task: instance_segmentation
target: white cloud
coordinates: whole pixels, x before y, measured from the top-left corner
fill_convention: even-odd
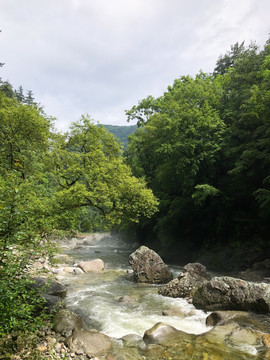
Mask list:
[[[199,70],[212,71],[218,56],[228,50],[234,42],[246,40],[248,44],[251,39],[256,40],[263,45],[270,31],[268,16],[270,12],[270,4],[268,0],[240,0],[236,2],[232,0],[192,0],[188,2],[180,0],[25,0],[1,0],[0,26],[3,30],[0,36],[1,62],[6,62],[0,73],[2,79],[9,79],[17,88],[20,84],[27,90],[31,89],[36,97],[44,106],[47,113],[58,118],[57,125],[61,130],[65,129],[71,121],[77,120],[80,114],[90,113],[97,120],[106,123],[125,124],[125,111],[147,95],[160,96],[176,77],[188,74],[195,75]]]

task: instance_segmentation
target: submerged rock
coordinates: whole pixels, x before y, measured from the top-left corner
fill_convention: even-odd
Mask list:
[[[159,294],[170,297],[177,298],[175,297],[187,298],[191,298],[197,289],[202,286],[202,284],[207,282],[212,277],[206,272],[206,268],[202,264],[198,263],[189,263],[183,267],[182,271],[179,275],[177,279],[174,279],[167,284],[159,290]]]
[[[162,315],[167,316],[175,316],[180,317],[182,318],[186,316],[186,312],[182,309],[181,308],[176,306],[173,306],[169,308],[162,311]]]
[[[222,325],[234,322],[238,323],[240,322],[241,323],[246,322],[249,317],[249,313],[244,311],[213,311],[206,319],[206,324],[207,326],[211,326]]]
[[[214,278],[202,285],[193,295],[193,305],[197,308],[209,311],[222,310],[234,310],[253,311],[259,313],[270,313],[270,285],[265,283],[255,283],[244,281],[245,280],[229,277],[214,277]]]
[[[166,283],[172,279],[173,277],[172,273],[167,265],[163,261],[159,255],[154,251],[145,246],[142,246],[134,252],[129,256],[129,263],[132,268],[134,272],[134,279],[139,282],[146,283]]]

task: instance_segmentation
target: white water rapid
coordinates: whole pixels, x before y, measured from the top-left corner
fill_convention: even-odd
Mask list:
[[[135,248],[123,242],[117,237],[106,234],[92,234],[81,240],[75,239],[63,245],[63,250],[77,262],[81,260],[88,260],[99,258],[105,262],[105,270],[101,273],[87,273],[70,277],[67,299],[67,307],[81,315],[89,326],[115,338],[119,338],[129,334],[136,334],[142,336],[146,330],[159,322],[164,322],[188,333],[199,334],[209,330],[205,324],[206,313],[197,310],[185,300],[165,297],[157,294],[159,286],[139,284],[133,282],[129,272],[128,258]],[[173,307],[181,310],[182,316],[162,316],[162,311]],[[176,276],[180,273],[180,268],[174,266],[172,269]]]

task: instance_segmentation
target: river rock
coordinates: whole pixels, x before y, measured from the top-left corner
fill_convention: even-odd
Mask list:
[[[270,313],[270,285],[265,283],[254,283],[245,281],[241,279],[229,277],[224,277],[215,277],[201,286],[193,295],[193,305],[197,308],[209,311],[222,310],[236,310],[251,311],[259,313]]]
[[[144,333],[143,339],[146,344],[153,344],[166,345],[164,346],[171,344],[179,344],[183,342],[188,342],[193,340],[196,336],[192,334],[188,334],[182,331],[178,330],[172,326],[164,323],[163,322],[159,322],[149,329]]]
[[[78,264],[78,267],[82,269],[83,271],[87,273],[88,272],[100,272],[104,270],[105,266],[103,260],[99,259],[93,259],[95,260],[83,261]]]
[[[45,301],[43,308],[48,312],[56,311],[61,308],[63,308],[64,304],[61,298],[58,296],[46,294],[42,294],[42,297]],[[38,308],[37,310],[39,311],[42,310]]]
[[[110,349],[112,345],[112,341],[107,335],[97,332],[86,330],[81,330],[73,333],[67,340],[67,344],[70,350],[76,354],[80,354],[83,353],[89,356],[95,356],[104,353]]]
[[[213,347],[219,349],[223,352],[223,358],[230,358],[226,355],[232,351],[229,349],[239,349],[243,355],[241,357],[237,357],[237,359],[244,358],[244,354],[251,354],[256,355],[258,350],[262,347],[262,336],[260,332],[249,328],[242,327],[235,323],[228,324],[217,326],[205,333],[198,336],[196,340],[196,348],[200,343],[206,349]]]
[[[266,259],[262,261],[254,263],[252,267],[243,271],[239,272],[238,276],[243,279],[249,281],[254,281],[258,282],[262,281],[266,282],[270,282],[270,259]]]
[[[65,264],[69,264],[71,261],[70,257],[66,254],[57,254],[55,255],[54,255],[53,259],[58,263]]]
[[[182,309],[181,308],[176,306],[173,306],[167,309],[165,309],[162,311],[162,315],[167,316],[173,316],[182,317],[182,318],[186,316],[186,312]]]
[[[170,325],[165,324],[165,323],[160,322],[156,324],[151,328],[144,332],[144,334],[143,339],[146,344],[158,344],[164,340],[165,337],[166,339],[169,335],[177,333],[178,331],[177,329]]]
[[[84,272],[81,268],[73,266],[74,267],[69,266],[68,267],[64,267],[62,268],[65,273],[76,275],[83,274]]]
[[[129,256],[129,263],[132,268],[134,272],[134,279],[139,282],[146,283],[166,283],[172,279],[173,277],[172,273],[167,265],[163,261],[159,255],[154,251],[145,246],[142,246],[134,252]]]
[[[30,284],[31,288],[38,290],[39,290],[44,294],[55,296],[57,296],[61,298],[65,298],[67,291],[66,287],[60,283],[52,280],[50,279],[39,277],[34,277],[30,280],[32,280],[32,284]]]
[[[206,324],[207,326],[211,326],[222,325],[234,322],[238,323],[242,323],[247,321],[249,317],[249,313],[244,311],[213,311],[206,319]]]
[[[71,335],[72,331],[78,331],[82,329],[83,329],[84,325],[83,319],[78,315],[68,309],[63,309],[59,311],[58,311],[54,319],[54,323],[53,328],[55,332],[66,335]]]
[[[206,268],[202,264],[198,263],[189,263],[183,267],[182,271],[179,275],[177,279],[174,279],[167,284],[159,290],[159,294],[170,297],[177,298],[175,297],[187,298],[191,298],[195,292],[202,284],[207,282],[212,277],[206,272]]]

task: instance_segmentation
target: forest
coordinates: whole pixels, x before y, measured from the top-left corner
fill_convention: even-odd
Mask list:
[[[125,152],[119,141],[103,126],[97,126],[89,116],[83,115],[80,120],[73,122],[66,133],[59,133],[54,126],[54,119],[46,114],[42,106],[36,102],[31,91],[25,95],[22,87],[14,89],[8,81],[1,80],[0,89],[0,288],[0,336],[30,325],[39,326],[40,317],[35,316],[35,300],[28,290],[27,266],[32,256],[45,253],[50,255],[55,250],[51,238],[73,231],[86,231],[115,230],[136,236],[139,241],[157,250],[169,260],[181,262],[183,253],[192,254],[213,249],[244,249],[258,259],[269,257],[270,207],[270,39],[261,50],[254,42],[247,46],[237,43],[228,51],[219,57],[211,74],[201,72],[194,77],[187,75],[176,79],[163,95],[157,98],[149,96],[125,112],[129,121],[134,121]]]
[[[164,256],[177,262],[185,254],[198,256],[201,251],[219,249],[223,252],[239,252],[239,257],[235,260],[242,266],[250,266],[249,261],[260,260],[269,257],[270,245],[269,241],[270,229],[270,86],[270,43],[268,39],[262,51],[254,42],[246,47],[244,43],[237,43],[225,54],[219,57],[212,74],[208,74],[201,72],[194,77],[183,76],[175,80],[163,95],[157,98],[150,96],[142,100],[126,112],[129,121],[137,120],[138,130],[130,138],[125,157],[134,174],[145,179],[147,184],[159,200],[159,211],[150,219],[143,219],[136,227],[136,232],[142,241],[159,250]],[[227,267],[231,267],[227,258]],[[221,265],[218,258],[217,263]]]

